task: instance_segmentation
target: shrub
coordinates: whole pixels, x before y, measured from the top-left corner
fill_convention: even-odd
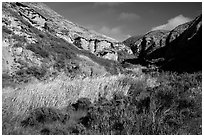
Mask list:
[[[32,109],[28,117],[21,122],[21,126],[25,127],[30,126],[37,126],[39,124],[51,123],[54,122],[59,121],[63,123],[64,123],[66,119],[67,121],[69,118],[69,116],[65,114],[61,113],[61,111],[53,108],[49,108],[41,107],[42,108],[38,108],[33,110]]]
[[[7,34],[12,34],[12,30],[11,30],[4,26],[2,26],[2,32],[9,33]]]
[[[36,54],[37,54],[44,58],[48,58],[49,56],[49,52],[43,48],[43,45],[39,44],[31,44],[27,46],[26,49],[30,50]]]

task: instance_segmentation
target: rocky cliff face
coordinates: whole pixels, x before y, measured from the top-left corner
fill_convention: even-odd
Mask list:
[[[133,52],[136,57],[135,59],[128,59],[123,62],[127,62],[137,64],[149,65],[152,64],[160,67],[163,69],[168,70],[172,70],[181,72],[186,71],[192,71],[201,70],[202,66],[202,19],[201,15],[195,19],[194,20],[184,24],[178,26],[174,29],[170,31],[166,31],[160,30],[153,31],[146,34],[140,39],[133,43],[129,43],[131,44],[131,48]]]
[[[112,66],[117,65],[116,61],[121,60],[120,53],[131,55],[132,53],[130,49],[123,44],[113,39],[93,31],[90,31],[82,27],[67,20],[42,3],[11,2],[11,3],[2,3],[2,28],[3,32],[2,45],[3,55],[2,59],[3,63],[3,73],[11,75],[16,75],[17,71],[21,75],[33,73],[38,76],[45,75],[45,70],[49,70],[50,73],[55,73],[55,71],[62,71],[61,69],[71,72],[76,71],[88,73],[91,75],[95,73],[102,74],[109,72],[116,72],[117,68]]]

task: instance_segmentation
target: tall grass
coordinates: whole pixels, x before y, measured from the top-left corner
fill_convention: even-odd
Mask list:
[[[3,89],[3,110],[8,109],[13,111],[17,115],[21,115],[33,109],[41,107],[53,107],[59,109],[63,108],[72,103],[77,101],[80,98],[89,98],[91,102],[97,101],[99,97],[103,96],[110,100],[113,94],[117,93],[121,93],[126,95],[134,83],[134,87],[144,87],[149,86],[148,84],[151,78],[147,78],[142,75],[137,77],[128,75],[118,74],[120,75],[107,76],[93,77],[79,78],[75,79],[71,79],[62,75],[58,77],[52,81],[46,83],[42,82],[32,83],[25,86],[17,89],[7,88]]]
[[[79,77],[73,79],[62,74],[53,80],[45,82],[35,82],[16,88],[4,88],[2,101],[3,105],[2,109],[3,119],[2,128],[3,134],[202,134],[201,130],[202,122],[202,86],[202,73],[188,74],[184,74],[166,73],[151,74],[152,76],[145,74],[138,75],[133,73],[129,74],[122,74],[109,76],[91,77]]]

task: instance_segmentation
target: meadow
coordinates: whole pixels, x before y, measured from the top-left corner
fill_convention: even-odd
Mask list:
[[[95,77],[83,77],[71,78],[64,75],[63,73],[54,79],[47,81],[35,81],[24,85],[13,87],[7,86],[3,88],[2,95],[2,134],[11,134],[15,135],[26,134],[63,134],[110,135],[114,134],[133,135],[149,135],[174,134],[172,135],[202,134],[202,73],[200,72],[190,74],[186,73],[179,74],[172,72],[156,72],[147,74],[141,73],[135,73],[99,76]]]

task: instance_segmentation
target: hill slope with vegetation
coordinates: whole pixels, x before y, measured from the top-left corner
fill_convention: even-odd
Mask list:
[[[181,49],[193,46],[195,39],[200,50],[201,16],[189,23],[179,26],[170,32],[158,31],[148,33],[139,40],[130,39],[126,41],[127,47],[122,43],[93,31],[84,28],[77,24],[70,22],[42,3],[10,2],[12,3],[2,3],[2,95],[2,135],[122,135],[202,135],[202,73],[200,69],[189,72],[165,69],[153,69],[147,68],[149,62],[154,61],[153,65],[159,65],[158,60],[153,60],[152,56],[157,57],[162,55],[155,56],[157,50],[168,47],[168,52],[173,51],[175,54],[168,54],[167,68],[180,59],[178,52],[174,52],[177,48]],[[165,42],[167,38],[171,43],[167,46]],[[201,59],[199,53],[196,58]],[[172,56],[177,58],[171,60]],[[135,62],[139,57],[139,62]],[[202,64],[199,60],[198,65]]]
[[[3,33],[2,41],[2,48],[3,52],[2,60],[4,80],[9,83],[10,79],[16,80],[13,82],[21,82],[30,81],[30,78],[41,80],[49,78],[49,77],[58,75],[58,73],[64,72],[68,75],[76,76],[77,75],[91,76],[96,75],[117,74],[121,69],[119,64],[117,61],[123,59],[122,55],[131,55],[131,50],[123,44],[111,38],[105,36],[93,31],[88,30],[67,20],[42,3],[27,3],[11,2],[11,3],[2,3],[2,35]]]
[[[133,52],[136,57],[133,59],[128,59],[123,62],[128,62],[134,64],[142,64],[146,66],[149,65],[155,65],[163,70],[167,70],[179,72],[193,72],[202,70],[202,15],[200,15],[191,21],[180,25],[170,31],[163,30],[159,30],[151,31],[146,34],[140,39],[135,41],[129,42],[127,46],[129,45]],[[133,40],[134,38],[128,38]]]

